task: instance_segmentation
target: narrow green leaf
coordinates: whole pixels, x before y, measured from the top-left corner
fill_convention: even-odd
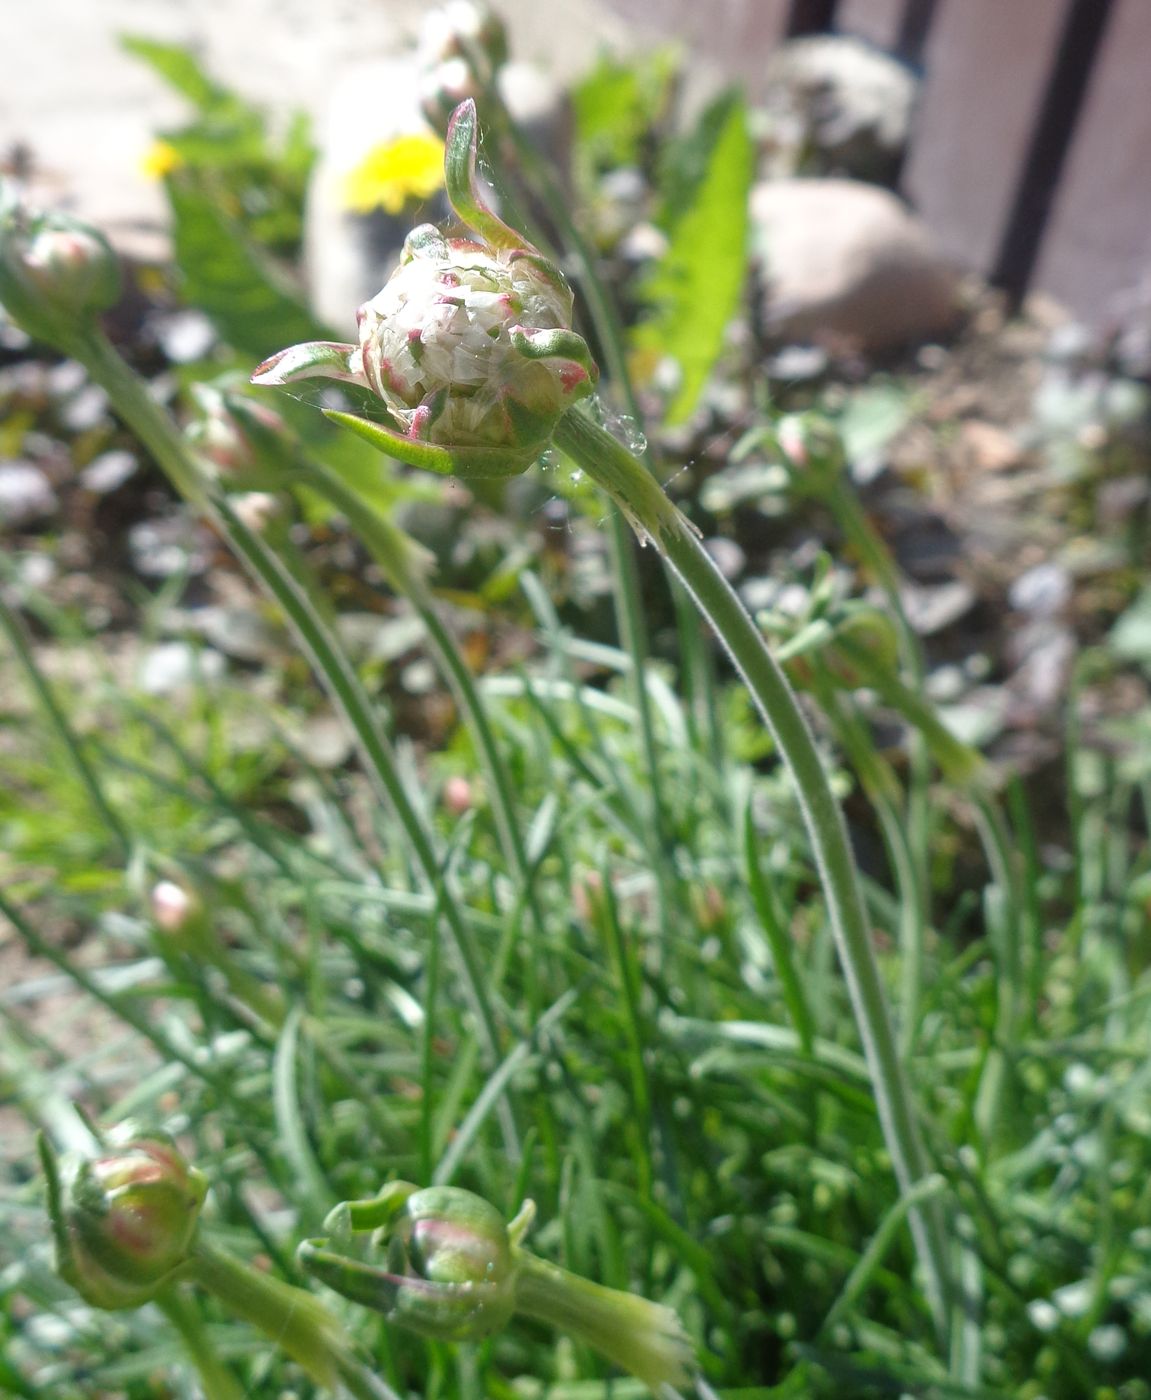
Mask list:
[[[297,1056],[301,1016],[300,1007],[294,1007],[286,1018],[275,1053],[273,1068],[273,1105],[278,1132],[284,1151],[292,1166],[301,1188],[299,1200],[307,1202],[306,1218],[322,1219],[334,1201],[333,1194],[312,1149],[300,1109],[297,1076]]]

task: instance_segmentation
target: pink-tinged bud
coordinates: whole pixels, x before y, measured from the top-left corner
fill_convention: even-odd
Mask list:
[[[47,1147],[42,1152],[49,1188],[49,1203],[56,1241],[58,1272],[93,1306],[108,1310],[136,1307],[152,1299],[188,1259],[208,1186],[204,1176],[188,1164],[171,1141],[159,1135],[138,1139],[96,1157],[70,1155],[58,1162]]]
[[[371,388],[386,401],[410,437],[456,446],[515,448],[523,439],[524,426],[554,422],[591,377],[586,367],[570,361],[559,365],[532,353],[532,342],[550,333],[571,334],[572,294],[557,270],[522,249],[498,250],[467,240],[445,240],[430,226],[423,226],[408,237],[400,266],[384,289],[359,311],[361,368]]]
[[[266,405],[246,395],[204,384],[196,384],[191,391],[199,415],[185,428],[185,437],[208,467],[224,478],[236,483],[262,484],[279,476],[293,447],[292,434],[282,417]]]
[[[305,1270],[350,1300],[382,1312],[390,1322],[430,1337],[455,1342],[482,1340],[506,1325],[517,1312],[551,1325],[583,1341],[642,1380],[656,1396],[687,1384],[694,1366],[691,1345],[674,1311],[640,1297],[600,1286],[533,1255],[521,1245],[536,1210],[529,1200],[506,1225],[500,1213],[485,1199],[456,1187],[419,1188],[394,1181],[372,1200],[342,1203],[327,1219],[337,1237],[304,1241],[297,1254]]]
[[[824,490],[844,464],[843,440],[833,424],[817,413],[797,413],[782,416],[775,427],[776,442],[787,466],[792,470],[795,480],[812,492]]]
[[[342,1216],[352,1229],[343,1233],[350,1244],[362,1221],[373,1226],[368,1253],[338,1254],[327,1240],[310,1240],[299,1246],[299,1258],[306,1270],[345,1297],[384,1313],[391,1322],[430,1337],[454,1342],[481,1340],[506,1325],[515,1310],[516,1267],[509,1230],[499,1212],[483,1198],[460,1188],[438,1186],[419,1191],[405,1183],[393,1183],[375,1202],[347,1203],[328,1219]]]
[[[0,183],[0,303],[30,335],[57,345],[74,337],[92,318],[114,306],[120,297],[121,283],[118,259],[105,238],[93,228],[63,214],[31,212],[17,202],[9,188]]]
[[[452,775],[445,783],[443,793],[444,806],[453,816],[462,816],[472,808],[474,801],[472,786],[467,778],[459,775]]]
[[[572,330],[573,295],[560,270],[499,219],[487,203],[476,174],[477,126],[475,104],[468,101],[455,112],[445,141],[445,184],[456,215],[479,236],[475,239],[447,239],[430,224],[415,229],[406,240],[400,265],[386,286],[358,312],[359,345],[320,343],[290,347],[263,363],[252,377],[256,384],[280,385],[316,375],[361,383],[381,398],[391,422],[387,426],[340,412],[328,415],[402,461],[445,473],[479,477],[508,476],[525,470],[544,451],[561,416],[594,390],[597,374],[585,341]]]
[[[199,899],[182,886],[170,880],[162,880],[154,886],[149,897],[153,918],[158,927],[167,934],[181,934],[202,917],[203,911]]]
[[[602,911],[604,904],[604,878],[598,870],[590,869],[578,869],[573,879],[571,890],[572,905],[577,918],[583,923],[593,923]]]

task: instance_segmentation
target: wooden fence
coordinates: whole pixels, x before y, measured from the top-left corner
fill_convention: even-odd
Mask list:
[[[902,191],[928,222],[947,252],[1020,298],[1032,288],[1052,294],[1089,325],[1122,326],[1142,285],[1145,303],[1151,276],[1151,0],[709,0],[609,0],[630,19],[677,34],[745,80],[754,94],[769,50],[788,35],[833,31],[858,35],[922,69],[923,85],[911,147],[903,170]]]

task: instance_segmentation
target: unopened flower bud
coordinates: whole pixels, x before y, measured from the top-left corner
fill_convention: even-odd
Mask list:
[[[461,816],[470,810],[474,802],[474,796],[471,784],[467,778],[460,775],[453,775],[445,783],[443,793],[444,806],[453,816]]]
[[[417,58],[425,72],[433,71],[442,65],[457,63],[467,70],[476,90],[465,95],[479,96],[492,83],[498,70],[508,59],[508,38],[504,22],[490,7],[475,0],[452,0],[426,15],[421,28]]]
[[[43,1154],[56,1242],[58,1272],[93,1306],[108,1310],[136,1307],[153,1298],[188,1259],[208,1185],[204,1176],[188,1164],[170,1140],[160,1135],[131,1141],[94,1158],[71,1154],[58,1162],[47,1147]]]
[[[391,1321],[426,1336],[457,1342],[482,1339],[506,1325],[515,1310],[515,1267],[506,1223],[492,1205],[473,1193],[455,1187],[433,1187],[422,1191],[397,1182],[375,1202],[355,1203],[345,1209],[355,1231],[383,1222],[372,1233],[367,1259],[345,1256],[331,1250],[327,1241],[306,1241],[299,1250],[304,1268],[343,1295],[385,1314]]]
[[[12,190],[0,183],[0,303],[30,335],[57,345],[70,339],[92,318],[114,306],[120,297],[121,281],[117,258],[106,239],[97,230],[64,214],[31,212],[17,201]]]
[[[782,416],[775,427],[776,442],[797,484],[810,491],[817,492],[825,489],[828,483],[843,467],[845,459],[842,437],[833,424],[817,413],[796,413]]]
[[[230,482],[255,485],[273,481],[282,474],[283,466],[292,448],[291,432],[281,416],[266,405],[246,395],[221,389],[209,384],[196,384],[191,391],[199,414],[185,429],[185,437],[211,469]]]
[[[370,1201],[344,1203],[327,1218],[333,1239],[305,1241],[298,1253],[304,1268],[347,1298],[382,1312],[391,1321],[429,1337],[458,1342],[480,1340],[506,1325],[517,1311],[572,1334],[645,1382],[655,1394],[685,1383],[693,1364],[690,1344],[674,1311],[640,1297],[592,1283],[533,1255],[520,1244],[535,1214],[530,1201],[508,1225],[485,1199],[455,1187],[421,1189],[396,1181]],[[356,1237],[367,1235],[367,1248],[353,1251]]]
[[[252,377],[254,383],[278,385],[317,375],[356,382],[369,388],[381,399],[393,427],[342,413],[328,414],[386,452],[412,464],[463,476],[505,476],[522,472],[544,451],[561,416],[575,403],[592,392],[597,375],[585,342],[572,331],[572,293],[560,270],[500,220],[486,204],[476,177],[476,119],[474,103],[466,102],[455,112],[445,145],[445,177],[449,197],[459,217],[480,235],[480,241],[444,238],[431,224],[419,227],[407,238],[399,267],[381,292],[358,311],[359,345],[316,343],[292,347],[264,362]]]
[[[202,906],[198,898],[181,885],[171,880],[161,880],[153,887],[150,896],[152,914],[156,924],[164,932],[170,934],[180,934],[203,917]]]

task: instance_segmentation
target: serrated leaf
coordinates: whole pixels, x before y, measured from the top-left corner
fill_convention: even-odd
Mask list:
[[[234,93],[212,80],[188,49],[179,45],[169,44],[134,35],[121,36],[121,44],[125,51],[142,60],[205,116],[218,116],[225,113],[231,118],[242,117],[258,128],[262,128],[263,121],[258,109],[252,108]]]
[[[634,329],[631,342],[639,358],[671,355],[680,365],[680,383],[667,411],[669,423],[683,422],[692,412],[723,346],[725,333],[738,308],[746,274],[748,251],[748,197],[753,176],[754,154],[744,101],[737,94],[725,94],[705,112],[699,126],[699,140],[689,148],[698,173],[679,167],[673,181],[679,213],[669,203],[669,246],[645,284],[644,295],[654,314]]]
[[[182,273],[185,298],[208,314],[226,343],[253,357],[253,364],[292,343],[328,338],[327,329],[319,324],[262,253],[245,237],[238,222],[222,211],[198,184],[177,175],[168,180],[168,192],[173,215],[176,261]]]

